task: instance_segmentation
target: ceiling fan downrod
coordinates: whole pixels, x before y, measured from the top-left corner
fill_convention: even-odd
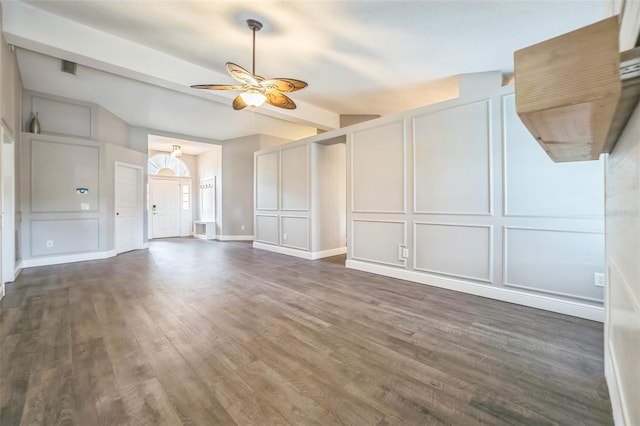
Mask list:
[[[252,65],[252,73],[254,76],[256,75],[255,70],[255,49],[256,31],[260,31],[262,29],[263,25],[262,23],[256,20],[252,19],[248,19],[247,22],[248,27],[252,30],[253,34]]]

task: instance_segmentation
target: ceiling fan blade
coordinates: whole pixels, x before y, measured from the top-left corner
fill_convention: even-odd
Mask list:
[[[271,79],[260,82],[260,85],[267,90],[277,90],[281,92],[291,92],[306,88],[308,85],[306,82],[299,80],[287,78],[278,78],[276,79]]]
[[[265,92],[266,98],[266,102],[274,106],[281,108],[288,109],[293,110],[291,109],[296,109],[296,104],[290,98],[276,90],[274,90]]]
[[[232,105],[234,110],[241,110],[248,106],[242,98],[241,96],[237,96],[234,100]]]
[[[237,85],[233,85],[211,84],[203,84],[201,85],[193,85],[190,87],[197,89],[219,90],[241,90],[244,88],[241,86]]]
[[[240,82],[246,85],[254,87],[259,85],[259,80],[249,72],[243,68],[236,64],[228,62],[226,65],[227,70],[231,76]]]

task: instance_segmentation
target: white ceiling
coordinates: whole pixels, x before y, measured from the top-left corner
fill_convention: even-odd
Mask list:
[[[270,1],[138,1],[3,1],[3,27],[7,41],[24,49],[18,56],[24,86],[28,89],[99,103],[133,125],[219,140],[258,133],[293,139],[315,132],[315,128],[329,129],[337,126],[340,114],[391,114],[458,95],[454,75],[495,70],[513,73],[513,51],[604,18],[605,1]],[[232,94],[197,91],[188,87],[192,84],[213,83],[231,84],[235,82],[225,71],[225,63],[229,61],[251,69],[251,32],[246,26],[246,18],[257,18],[266,25],[257,35],[256,73],[266,77],[291,77],[307,81],[310,87],[291,95],[300,108],[292,113],[269,106],[258,108],[255,113],[231,110]],[[59,72],[59,63],[46,56],[72,60],[81,65],[75,78]]]

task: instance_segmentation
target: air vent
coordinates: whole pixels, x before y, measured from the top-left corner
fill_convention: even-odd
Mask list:
[[[73,62],[69,61],[63,59],[62,62],[61,71],[67,73],[74,75],[76,74],[77,66],[77,64]]]

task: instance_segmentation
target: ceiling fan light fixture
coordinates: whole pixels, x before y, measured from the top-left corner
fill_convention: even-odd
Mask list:
[[[273,106],[291,110],[296,108],[296,103],[282,92],[293,92],[308,87],[307,83],[300,80],[289,78],[266,79],[255,74],[255,41],[256,31],[260,31],[263,25],[259,21],[252,19],[247,19],[247,25],[252,31],[253,35],[252,52],[252,72],[248,71],[236,64],[229,62],[226,63],[226,67],[229,74],[242,85],[214,84],[204,84],[192,85],[191,87],[197,89],[243,91],[239,95],[234,98],[232,105],[234,110],[242,110],[248,106],[253,108],[261,106],[265,102]]]
[[[266,100],[266,96],[262,93],[256,90],[249,90],[240,94],[240,96],[247,106],[254,107],[258,107],[262,105]]]

